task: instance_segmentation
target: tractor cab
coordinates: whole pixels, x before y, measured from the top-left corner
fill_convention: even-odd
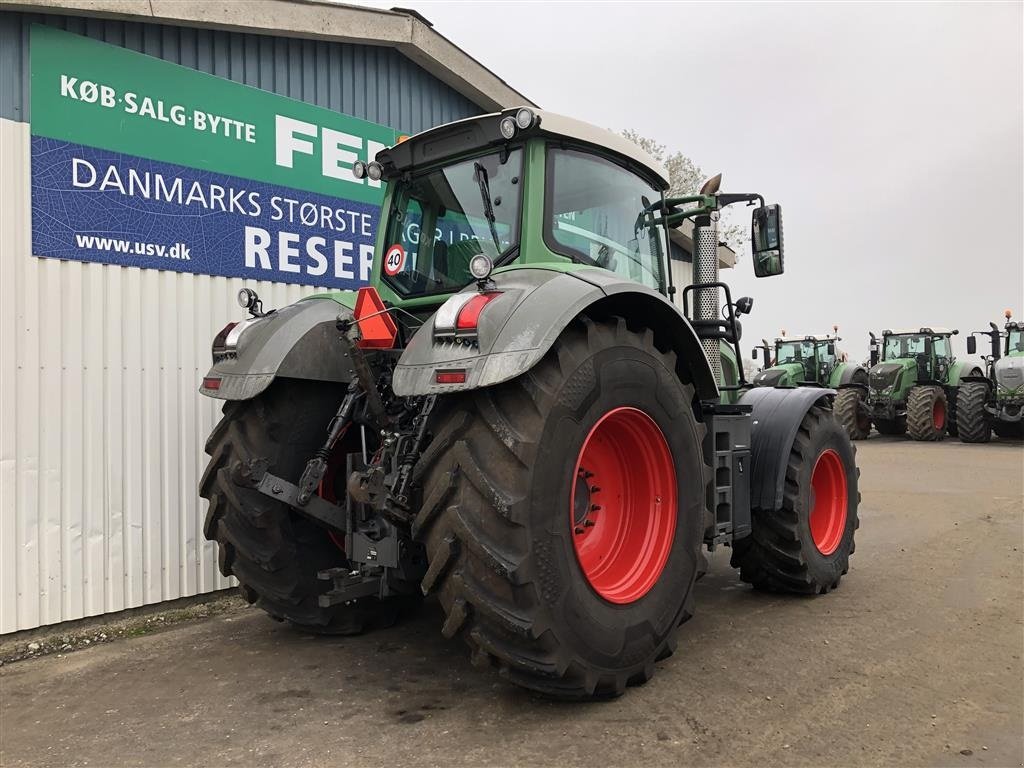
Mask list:
[[[957,330],[923,327],[915,330],[911,329],[894,331],[888,330],[883,331],[881,358],[882,364],[891,368],[898,366],[905,370],[914,368],[917,381],[943,381],[955,359],[951,352],[950,336],[958,334]]]
[[[654,212],[669,184],[666,169],[628,139],[566,117],[524,108],[465,120],[424,132],[381,152],[371,165],[353,169],[388,181],[378,245],[383,258],[375,262],[371,280],[387,305],[411,309],[435,309],[450,296],[492,272],[532,265],[563,272],[598,267],[666,296],[670,294],[664,238],[657,229]]]
[[[756,360],[760,351],[763,356],[764,369],[754,377],[753,384],[760,386],[797,386],[803,384],[827,386],[839,360],[836,344],[840,339],[835,335],[809,335],[802,337],[779,337],[774,340],[774,346],[770,348],[766,342],[754,349],[753,356]]]

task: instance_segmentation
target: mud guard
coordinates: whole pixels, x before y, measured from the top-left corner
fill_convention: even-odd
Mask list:
[[[244,400],[253,398],[265,391],[277,376],[331,382],[348,383],[353,375],[347,359],[339,345],[336,323],[339,313],[350,312],[356,294],[345,292],[300,300],[260,319],[252,320],[241,333],[233,350],[216,358],[200,389],[202,395],[223,400]],[[205,386],[207,379],[220,379],[218,388],[212,389]]]
[[[816,404],[826,402],[836,394],[835,390],[815,387],[802,387],[790,389],[760,387],[749,390],[741,397],[739,403],[752,406],[750,507],[769,510],[782,508],[787,463],[793,443],[800,425],[808,411]]]
[[[424,324],[412,338],[394,371],[392,388],[399,397],[468,391],[505,382],[527,372],[542,359],[566,327],[580,315],[625,317],[641,322],[654,331],[657,345],[674,349],[678,358],[688,369],[700,399],[718,399],[718,387],[698,337],[680,310],[658,292],[605,270],[590,267],[569,271],[524,267],[493,274],[494,290],[499,293],[480,316],[476,344],[434,339],[433,319]],[[464,382],[440,384],[435,381],[438,369],[464,372]],[[462,292],[477,291],[473,285]]]
[[[859,373],[863,372],[865,381],[868,379],[868,372],[864,367],[856,364],[846,363],[840,363],[841,368],[838,382],[836,382],[836,388],[852,385],[857,385],[853,378]],[[866,385],[861,384],[858,386],[866,387]]]

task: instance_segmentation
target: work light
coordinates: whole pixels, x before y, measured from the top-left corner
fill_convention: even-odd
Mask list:
[[[476,254],[470,261],[468,267],[469,271],[474,278],[478,280],[486,280],[490,275],[493,265],[491,259],[484,254]]]
[[[516,114],[515,121],[519,129],[525,130],[531,127],[534,123],[535,119],[535,115],[532,110],[524,107],[518,110]]]
[[[383,172],[383,168],[381,164],[375,161],[371,161],[366,167],[367,176],[373,181],[378,181],[382,178]]]
[[[248,288],[241,288],[237,294],[237,303],[244,309],[249,309],[254,306],[258,299],[256,292]]]
[[[500,121],[499,126],[501,134],[506,140],[511,140],[515,135],[517,128],[516,120],[510,116],[506,116]]]
[[[354,177],[358,179],[363,179],[367,174],[367,164],[360,160],[356,160],[352,166],[352,172]]]

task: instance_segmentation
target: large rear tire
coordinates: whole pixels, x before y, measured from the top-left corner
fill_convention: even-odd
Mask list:
[[[852,441],[865,439],[869,436],[871,429],[871,419],[863,404],[865,397],[864,391],[856,386],[839,390],[835,398],[833,411],[836,419],[846,430]]]
[[[860,498],[858,487],[859,473],[855,461],[855,448],[842,427],[825,408],[816,405],[804,417],[793,444],[787,466],[782,509],[775,510],[752,509],[752,534],[734,543],[732,566],[740,568],[740,579],[764,591],[823,594],[838,587],[842,576],[848,572],[849,558],[855,550],[854,535],[859,526],[858,509]]]
[[[986,443],[990,441],[992,432],[984,407],[987,401],[990,390],[989,386],[982,382],[969,381],[961,383],[957,393],[957,410],[958,436],[961,441],[967,443]]]
[[[567,329],[539,365],[511,382],[470,393],[448,402],[417,471],[423,472],[424,504],[414,524],[414,535],[425,544],[430,566],[422,584],[425,593],[436,592],[446,614],[443,635],[463,637],[478,665],[495,667],[513,683],[556,698],[573,699],[614,696],[652,677],[655,662],[673,652],[678,626],[692,615],[692,587],[697,574],[704,523],[706,471],[701,446],[704,430],[693,413],[694,389],[679,380],[674,353],[658,350],[651,330],[629,330],[623,320],[593,321],[586,318]]]
[[[933,385],[911,387],[907,403],[907,431],[911,438],[920,441],[939,441],[945,438],[948,420],[948,406],[945,392],[941,387]]]
[[[392,624],[403,606],[399,601],[370,598],[327,608],[319,607],[318,598],[331,584],[317,578],[318,571],[347,564],[345,554],[330,537],[329,533],[282,503],[232,481],[235,468],[259,456],[269,460],[268,471],[296,482],[308,458],[323,441],[327,424],[345,394],[342,387],[329,387],[313,382],[284,379],[253,400],[226,402],[222,418],[207,441],[206,452],[212,457],[200,483],[200,495],[210,501],[204,529],[206,538],[218,542],[220,571],[239,579],[241,595],[276,619],[288,621],[300,629],[321,634],[357,634],[373,626]]]

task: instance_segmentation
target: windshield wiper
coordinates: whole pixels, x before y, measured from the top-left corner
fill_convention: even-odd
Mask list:
[[[490,230],[497,253],[502,251],[495,223],[496,219],[490,195],[488,174],[482,163],[476,162],[474,167],[484,208],[484,215],[488,222]]]

